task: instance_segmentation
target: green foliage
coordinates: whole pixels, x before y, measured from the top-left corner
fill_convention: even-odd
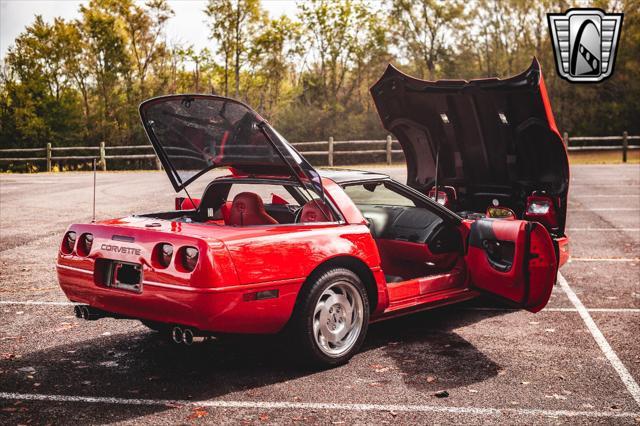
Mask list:
[[[253,105],[291,141],[338,139],[384,138],[386,134],[380,125],[368,91],[390,61],[408,73],[427,79],[505,77],[526,69],[534,55],[540,59],[560,130],[576,134],[601,135],[622,133],[640,134],[640,2],[636,0],[596,0],[593,5],[609,11],[624,11],[625,15],[614,77],[597,85],[573,85],[557,77],[545,13],[562,11],[577,5],[571,0],[478,0],[470,3],[460,0],[387,0],[383,2],[360,0],[310,0],[299,3],[297,18],[267,16],[259,0],[210,0],[201,14],[207,23],[212,45],[198,51],[191,45],[167,45],[165,27],[173,13],[167,0],[91,0],[80,7],[78,20],[46,22],[39,16],[13,41],[0,72],[0,147],[42,147],[48,142],[56,145],[125,145],[146,143],[137,114],[137,104],[150,97],[170,93],[198,92],[230,95]]]

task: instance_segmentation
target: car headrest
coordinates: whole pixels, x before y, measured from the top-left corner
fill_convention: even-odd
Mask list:
[[[323,201],[315,199],[308,202],[303,206],[301,214],[299,221],[300,223],[323,222],[327,222],[334,221],[333,215],[330,209]]]
[[[242,192],[235,196],[230,209],[228,225],[239,226],[273,224],[279,223],[265,211],[263,201],[257,194],[249,192]]]

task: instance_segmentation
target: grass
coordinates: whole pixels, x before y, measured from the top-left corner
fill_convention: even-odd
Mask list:
[[[580,164],[622,164],[622,150],[612,150],[610,151],[574,151],[569,153],[569,161],[571,165]],[[640,149],[628,150],[627,160],[627,164],[640,164]]]

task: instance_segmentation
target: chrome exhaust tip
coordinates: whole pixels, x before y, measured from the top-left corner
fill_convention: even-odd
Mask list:
[[[183,343],[183,333],[184,335],[182,328],[178,326],[174,326],[171,330],[171,339],[173,343],[178,344]]]
[[[193,331],[189,328],[185,328],[183,331],[182,336],[182,341],[185,345],[190,346],[193,344],[194,340],[194,335]]]

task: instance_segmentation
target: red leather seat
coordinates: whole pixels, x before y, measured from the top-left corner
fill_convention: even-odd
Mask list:
[[[264,205],[262,200],[257,194],[249,192],[244,192],[236,195],[232,203],[229,215],[228,225],[239,226],[277,224],[278,222],[265,211]]]
[[[327,205],[323,201],[315,199],[308,202],[303,206],[301,214],[299,220],[300,223],[323,222],[329,222],[334,221],[331,211]]]

